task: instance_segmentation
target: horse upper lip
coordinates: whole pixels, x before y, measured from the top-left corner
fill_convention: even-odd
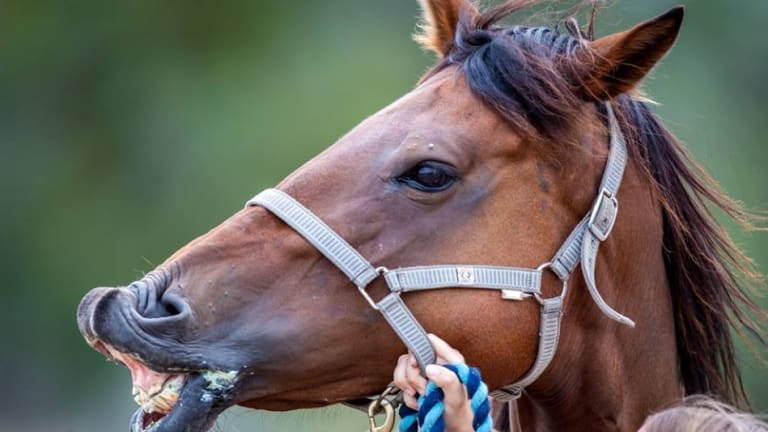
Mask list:
[[[97,349],[97,338],[94,326],[94,310],[99,301],[112,289],[110,288],[95,288],[88,292],[83,298],[79,304],[77,312],[77,317],[78,327],[81,333],[89,344],[90,345]],[[103,351],[99,350],[103,354],[108,355]]]
[[[210,369],[212,365],[217,366],[204,353],[196,352],[184,343],[180,343],[184,329],[183,322],[191,312],[187,310],[175,320],[167,317],[143,317],[136,311],[137,295],[127,288],[95,288],[85,295],[79,306],[77,316],[79,329],[90,346],[109,358],[117,360],[107,347],[112,347],[120,352],[129,354],[154,370],[168,372],[184,372]]]

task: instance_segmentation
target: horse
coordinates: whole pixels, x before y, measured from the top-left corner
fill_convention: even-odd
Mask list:
[[[468,0],[420,0],[424,16],[416,41],[438,57],[413,90],[358,125],[346,135],[212,230],[185,245],[149,274],[127,286],[94,288],[85,295],[76,312],[80,331],[91,348],[130,368],[139,409],[131,421],[131,431],[207,431],[221,412],[233,405],[279,411],[349,402],[380,393],[390,382],[395,359],[407,348],[417,352],[422,365],[431,361],[431,346],[423,344],[425,331],[440,335],[479,368],[495,396],[498,430],[636,430],[647,415],[694,393],[706,393],[743,407],[747,402],[734,356],[731,327],[757,333],[752,316],[764,317],[750,296],[750,288],[760,283],[759,274],[709,212],[712,204],[749,229],[756,219],[722,191],[654,115],[639,88],[640,82],[673,46],[685,15],[681,6],[623,31],[596,39],[576,25],[541,27],[503,25],[501,19],[542,2],[531,0],[510,0],[482,11]]]

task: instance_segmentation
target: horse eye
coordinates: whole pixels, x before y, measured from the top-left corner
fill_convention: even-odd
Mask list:
[[[433,161],[425,161],[419,163],[398,177],[397,181],[411,188],[424,192],[432,193],[441,192],[448,189],[455,182],[457,178],[450,167],[444,164]]]

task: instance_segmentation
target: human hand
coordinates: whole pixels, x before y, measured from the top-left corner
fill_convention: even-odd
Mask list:
[[[461,353],[433,334],[427,335],[435,350],[437,358],[435,364],[426,366],[426,377],[444,391],[444,418],[446,432],[472,432],[473,414],[466,388],[454,373],[440,365],[449,364],[464,363],[464,358]],[[403,402],[412,409],[418,410],[418,394],[424,395],[428,381],[421,375],[416,358],[410,353],[400,356],[394,371],[394,384],[403,391]]]

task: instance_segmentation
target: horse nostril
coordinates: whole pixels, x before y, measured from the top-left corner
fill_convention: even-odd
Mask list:
[[[186,314],[189,310],[189,305],[180,296],[166,291],[167,286],[170,284],[170,278],[163,274],[159,275],[153,272],[149,274],[144,278],[131,284],[128,288],[134,293],[137,299],[136,310],[141,317],[148,319],[159,319],[173,317]]]
[[[171,301],[167,301],[169,299],[164,299],[165,301],[161,301],[161,303],[164,307],[164,311],[169,315],[177,315],[181,313],[181,309],[175,303]]]
[[[160,314],[165,317],[184,315],[189,312],[189,306],[184,299],[182,299],[179,295],[172,293],[165,293],[160,300],[157,309]]]

